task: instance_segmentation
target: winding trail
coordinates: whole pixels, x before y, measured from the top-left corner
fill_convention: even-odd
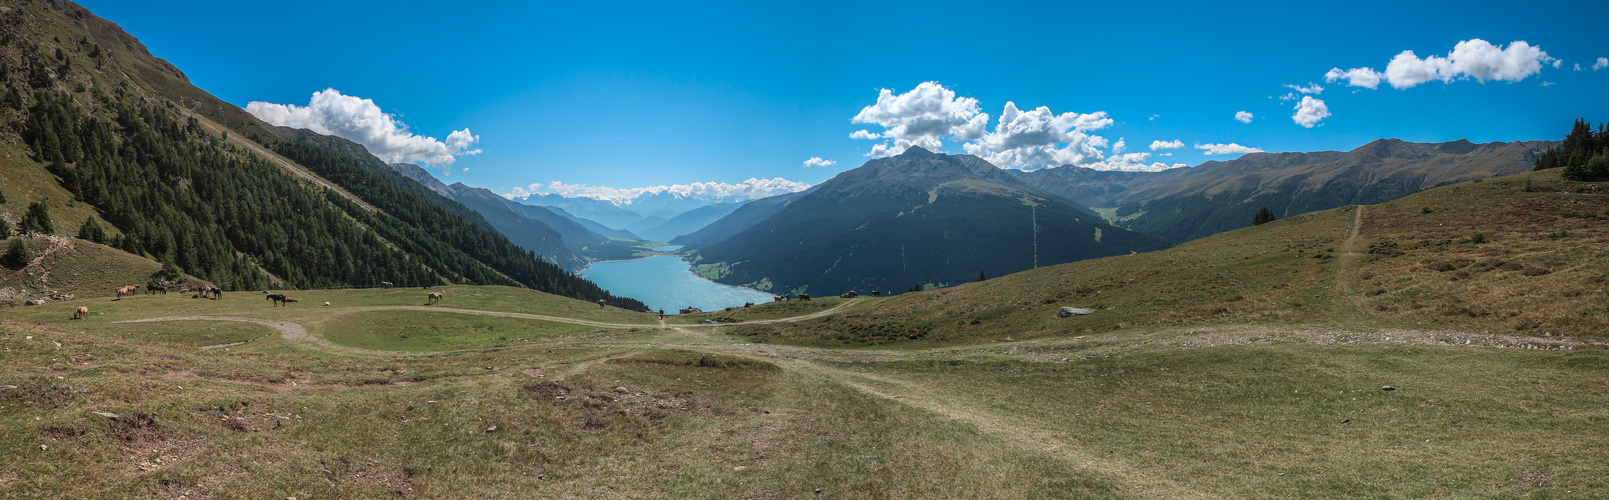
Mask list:
[[[612,342],[578,343],[555,344],[551,343],[533,344],[528,346],[483,348],[442,351],[392,351],[367,349],[338,345],[320,336],[309,334],[307,328],[293,321],[236,316],[195,315],[191,316],[171,316],[119,321],[112,323],[134,323],[201,320],[250,322],[274,328],[287,343],[309,342],[326,351],[339,354],[366,356],[424,356],[504,350],[521,348],[548,347],[556,345],[595,345],[651,347],[661,344]],[[545,315],[423,306],[374,306],[349,309],[355,311],[408,310],[442,312],[473,315],[530,319],[611,329],[655,328],[655,324],[632,324],[610,323]],[[837,313],[852,303],[844,303],[829,309],[810,314],[785,318],[749,321],[743,324],[766,324],[790,322],[822,317]],[[687,324],[670,326],[670,330],[691,333],[687,328],[710,327],[711,331],[722,324]],[[687,345],[708,348],[731,345],[724,343],[696,343]],[[234,346],[244,342],[206,346],[202,349],[215,349]]]
[[[1360,242],[1359,234],[1363,220],[1364,205],[1355,205],[1354,210],[1354,220],[1350,225],[1348,238],[1341,245],[1342,253],[1340,260],[1335,267],[1335,280],[1334,289],[1350,304],[1361,306],[1363,300],[1356,292],[1354,285],[1357,275],[1358,261],[1361,255],[1358,247]]]
[[[803,374],[825,377],[864,394],[884,399],[973,425],[981,433],[990,435],[1018,448],[1047,454],[1074,464],[1077,468],[1117,478],[1126,487],[1139,488],[1139,497],[1160,498],[1201,498],[1200,494],[1186,490],[1171,482],[1151,475],[1141,468],[1129,466],[1111,458],[1101,458],[1080,447],[1074,437],[1064,437],[1059,433],[1002,416],[985,408],[942,398],[920,383],[864,372],[841,369],[803,360],[792,359],[779,363],[786,368]]]

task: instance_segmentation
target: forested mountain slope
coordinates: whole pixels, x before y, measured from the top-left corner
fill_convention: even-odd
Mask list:
[[[749,284],[781,292],[838,293],[853,290],[906,290],[914,286],[951,285],[975,280],[980,273],[996,276],[1056,263],[1165,248],[1169,245],[1149,236],[1111,226],[1079,207],[1071,206],[1043,194],[976,156],[934,154],[915,146],[900,156],[873,160],[826,181],[735,236],[696,248],[700,263],[718,265],[722,283]]]
[[[640,302],[607,296],[600,288],[524,251],[494,231],[480,215],[401,176],[355,144],[302,131],[283,137],[251,116],[192,87],[177,70],[146,53],[132,37],[70,2],[25,3],[0,15],[0,95],[12,112],[3,132],[28,145],[29,155],[1,160],[21,170],[42,164],[74,199],[91,206],[113,227],[107,241],[123,249],[180,266],[184,271],[234,290],[267,287],[271,275],[294,287],[372,284],[382,281],[425,284],[446,282],[521,285],[568,296],[637,308]],[[229,140],[178,110],[180,106],[245,135],[297,162],[379,210],[365,209],[333,190],[321,188]]]

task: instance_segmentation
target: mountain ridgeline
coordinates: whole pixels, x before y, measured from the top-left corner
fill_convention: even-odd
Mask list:
[[[560,215],[545,207],[521,204],[504,198],[488,190],[457,183],[446,185],[424,169],[414,164],[390,164],[397,172],[418,182],[433,192],[460,203],[477,212],[495,229],[521,247],[535,252],[544,259],[568,270],[578,270],[595,261],[632,258],[632,248],[591,230],[571,218]]]
[[[94,207],[89,219],[58,221],[58,231],[78,231],[126,251],[180,267],[186,273],[234,290],[283,286],[307,288],[392,282],[419,284],[465,283],[522,286],[589,301],[599,300],[632,310],[644,307],[634,299],[615,297],[505,238],[479,213],[400,175],[358,145],[342,139],[269,126],[190,85],[176,68],[153,56],[120,29],[71,2],[29,3],[0,12],[0,96],[7,106],[5,130],[28,146],[27,154],[2,159],[9,178],[48,179],[56,185],[25,185],[21,198],[46,204],[61,212]],[[345,191],[322,187],[269,159],[240,136],[250,137]],[[62,193],[66,199],[46,199],[36,193]],[[98,217],[111,227],[92,231]]]
[[[1394,139],[1380,139],[1348,152],[1328,151],[1304,153],[1252,153],[1233,160],[1158,172],[1100,172],[1072,165],[1029,172],[1013,171],[1019,178],[1043,190],[1095,207],[1105,207],[1114,224],[1175,242],[1188,241],[1249,225],[1259,209],[1266,206],[1279,217],[1355,204],[1377,204],[1438,186],[1473,179],[1515,174],[1531,170],[1538,156],[1559,143],[1545,141],[1475,144],[1465,140],[1436,144],[1411,143]]]
[[[696,247],[696,262],[713,267],[721,282],[754,286],[778,293],[797,292],[820,294],[949,285],[975,280],[980,271],[992,277],[1045,265],[1166,248],[1167,244],[1157,238],[1111,226],[1082,207],[1076,207],[1028,185],[975,156],[935,154],[915,146],[901,155],[871,161],[790,199],[751,202],[761,210],[737,211],[726,219],[741,219],[732,224],[714,223],[732,228],[747,227],[727,238],[704,242]],[[756,214],[774,208],[775,212],[755,218]]]

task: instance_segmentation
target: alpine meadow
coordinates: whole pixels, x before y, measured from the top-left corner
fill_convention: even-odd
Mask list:
[[[1271,15],[1287,5],[693,3],[604,5],[506,1],[456,5],[368,1],[257,3],[0,0],[0,498],[1609,498],[1609,118],[1609,36],[1594,27],[1609,5],[1580,2],[1304,6],[1302,24]],[[1368,40],[1313,35],[1368,24]]]

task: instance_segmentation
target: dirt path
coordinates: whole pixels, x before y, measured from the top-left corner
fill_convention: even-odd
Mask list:
[[[1354,209],[1354,219],[1350,226],[1348,238],[1341,245],[1342,254],[1335,268],[1334,288],[1344,300],[1355,306],[1361,306],[1362,298],[1355,292],[1354,285],[1357,276],[1358,262],[1362,255],[1359,248],[1360,242],[1359,234],[1363,220],[1363,213],[1365,209],[1363,205],[1356,205]]]
[[[1035,427],[1028,423],[1006,418],[984,408],[944,399],[919,383],[879,375],[836,368],[802,360],[790,359],[781,363],[784,367],[797,372],[824,377],[865,394],[885,399],[940,415],[948,419],[963,421],[973,425],[982,433],[998,438],[1015,447],[1047,454],[1069,462],[1081,469],[1116,478],[1126,487],[1138,488],[1137,497],[1196,498],[1201,496],[1165,480],[1147,475],[1139,468],[1127,466],[1110,459],[1102,459],[1081,448],[1076,441],[1059,437],[1057,432]]]

